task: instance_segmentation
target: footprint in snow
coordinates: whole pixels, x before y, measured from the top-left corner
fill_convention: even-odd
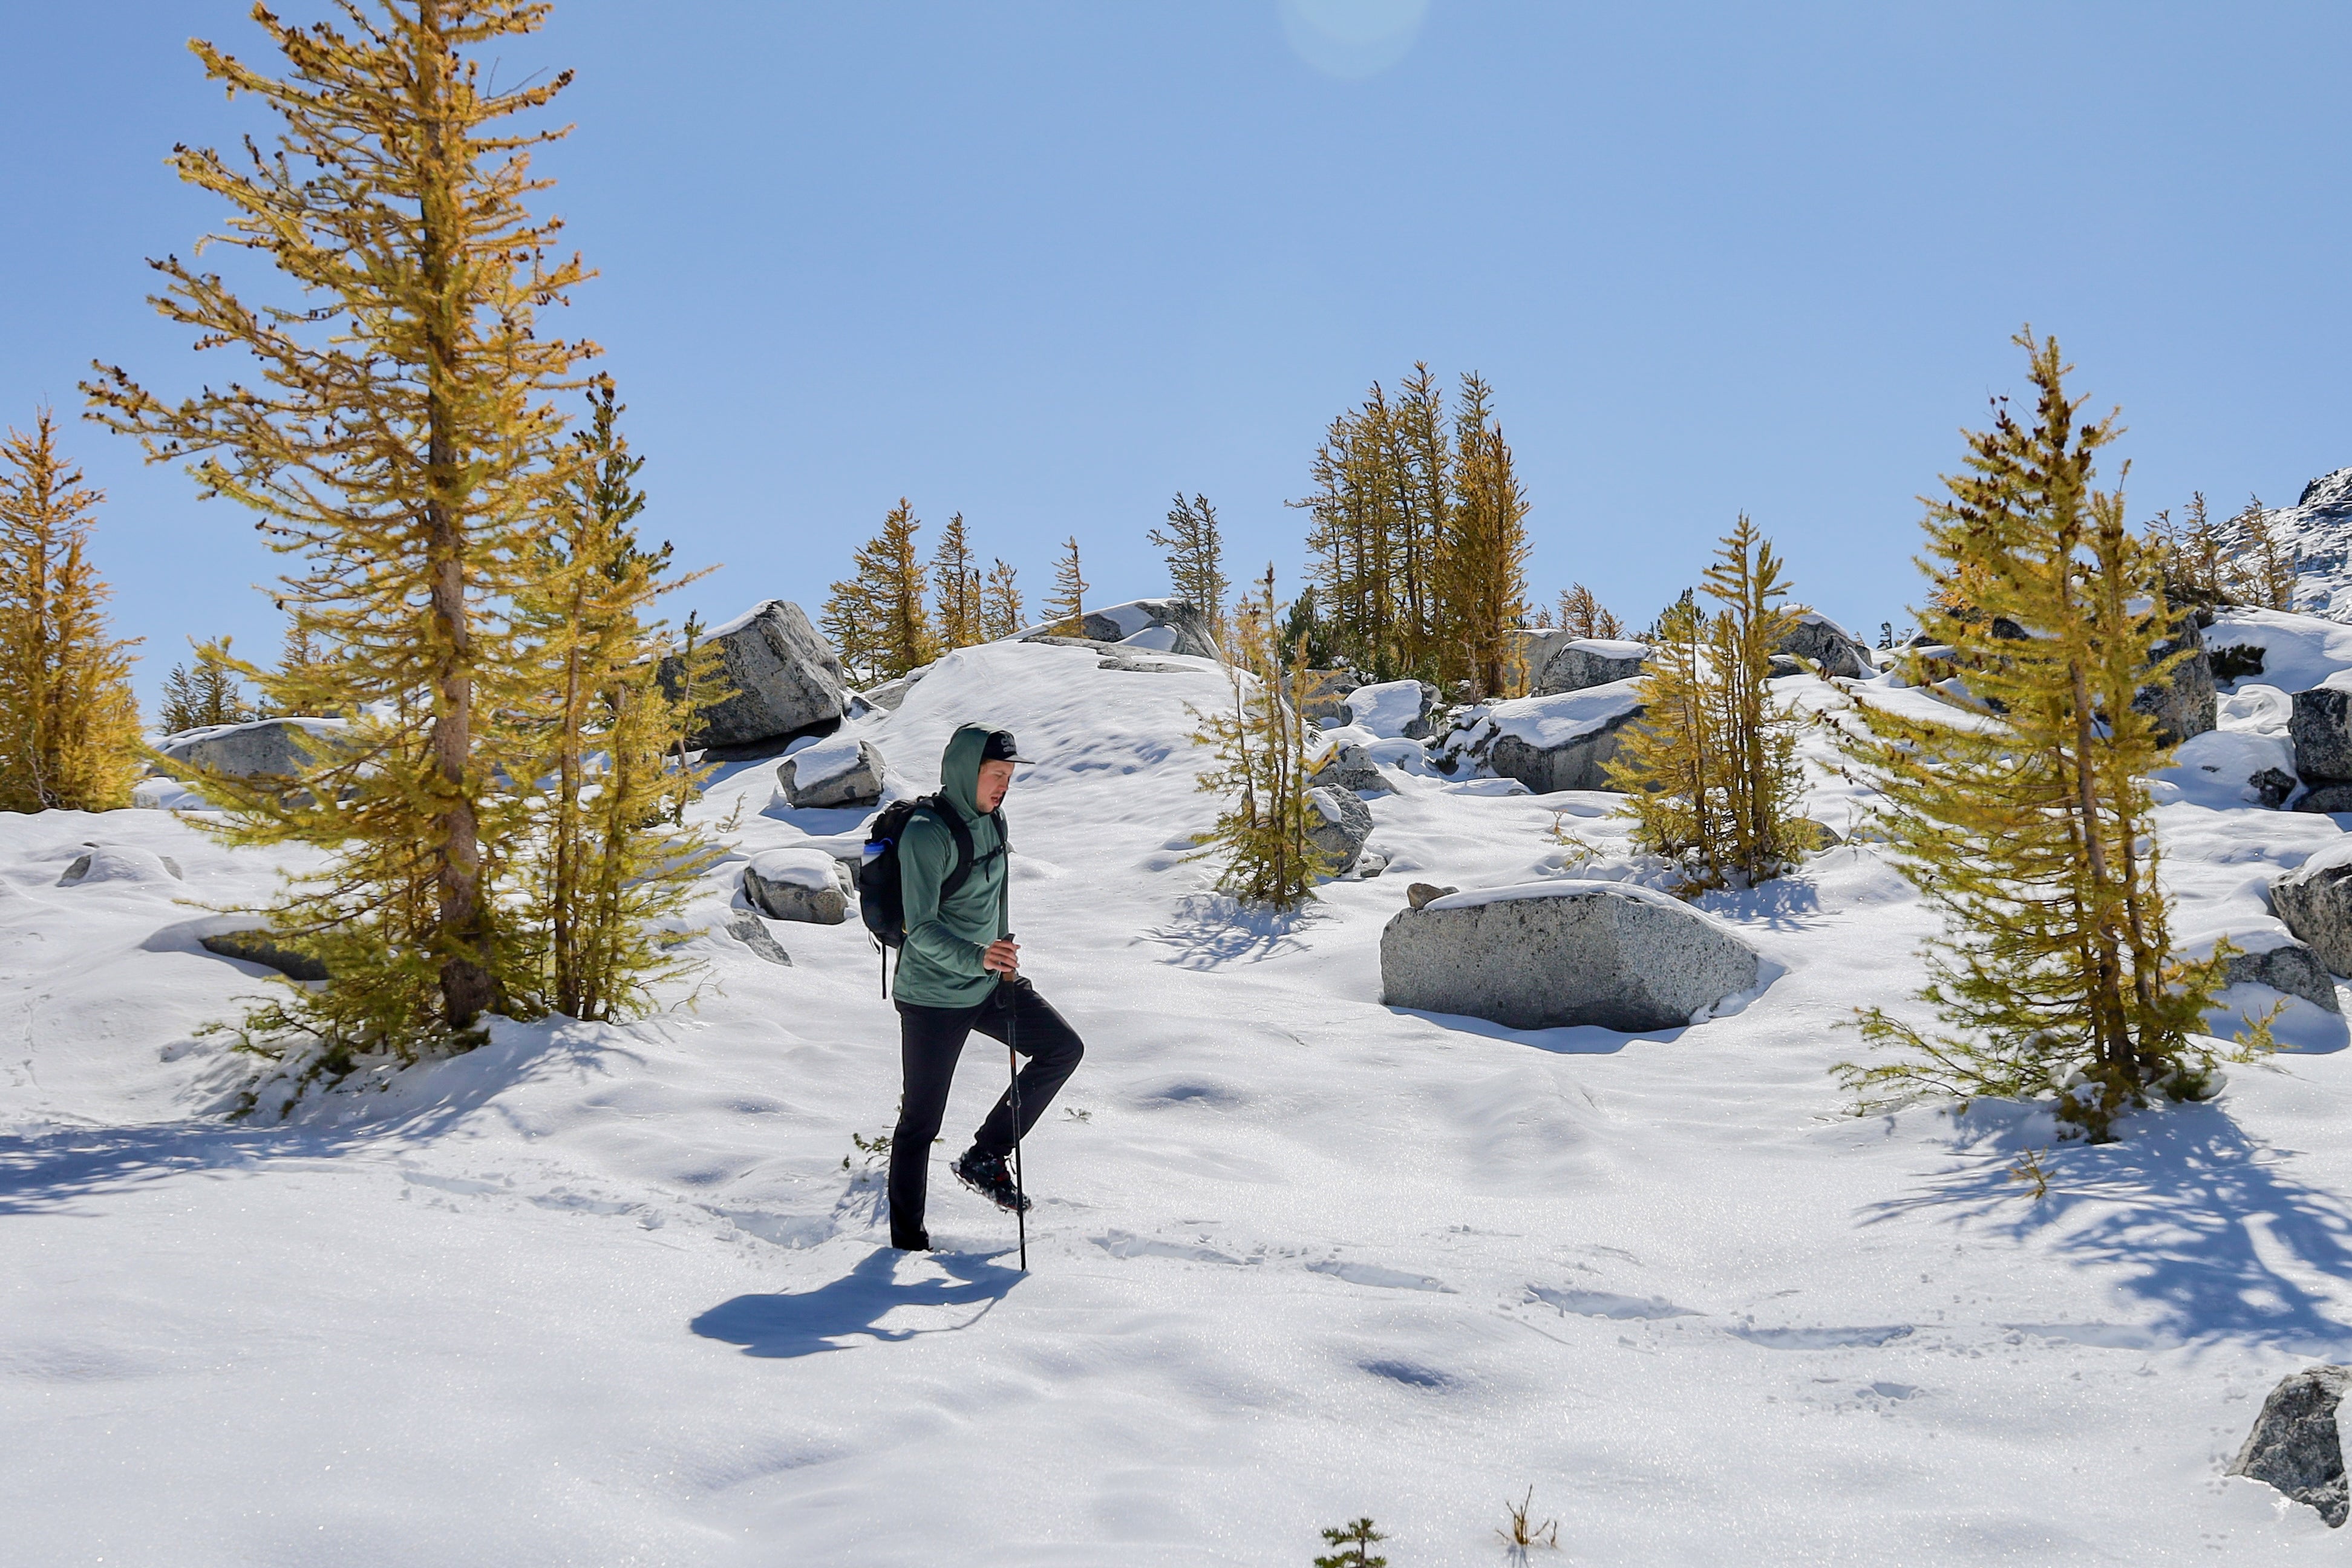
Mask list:
[[[1906,1337],[1916,1331],[1911,1324],[1880,1326],[1760,1329],[1738,1326],[1727,1331],[1734,1335],[1763,1347],[1780,1350],[1810,1350],[1844,1348],[1876,1348]]]
[[[1376,1265],[1334,1259],[1309,1262],[1306,1267],[1311,1271],[1329,1275],[1353,1284],[1380,1288],[1399,1289],[1455,1294],[1454,1288],[1429,1277],[1408,1273]]]
[[[1569,1289],[1530,1285],[1528,1289],[1529,1299],[1552,1306],[1563,1312],[1621,1321],[1654,1321],[1705,1314],[1654,1297],[1632,1297],[1606,1291]]]

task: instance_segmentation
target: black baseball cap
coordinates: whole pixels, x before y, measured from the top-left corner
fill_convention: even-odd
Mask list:
[[[1018,755],[1016,739],[1011,731],[1000,730],[992,732],[984,743],[981,755],[982,761],[998,761],[1009,763],[1026,763],[1033,760]]]

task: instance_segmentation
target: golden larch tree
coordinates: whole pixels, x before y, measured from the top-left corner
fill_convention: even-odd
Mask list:
[[[939,650],[926,598],[925,573],[915,541],[921,525],[904,497],[886,516],[881,531],[855,552],[853,576],[833,584],[823,620],[845,664],[873,679],[890,679],[933,661]]]
[[[1312,766],[1326,746],[1299,715],[1328,679],[1307,668],[1304,647],[1282,647],[1278,634],[1272,566],[1235,610],[1227,674],[1231,688],[1231,707],[1212,713],[1192,710],[1202,725],[1191,739],[1213,750],[1213,763],[1200,776],[1198,788],[1220,797],[1222,810],[1202,840],[1202,855],[1223,861],[1220,887],[1243,902],[1288,910],[1315,897],[1315,883],[1332,870],[1332,860],[1309,837],[1321,810],[1308,796]]]
[[[132,640],[111,638],[104,611],[109,591],[88,555],[95,510],[104,499],[57,452],[52,415],[43,408],[29,434],[11,429],[0,454],[0,809],[28,813],[55,808],[98,811],[127,806],[141,766],[138,710],[130,682]]]
[[[959,511],[946,523],[932,559],[931,578],[938,646],[943,651],[969,646],[986,640],[982,610],[982,578],[972,553],[964,520]]]
[[[991,641],[1013,637],[1024,629],[1024,599],[1017,584],[1017,570],[1000,558],[994,559],[982,587],[982,614],[983,636]]]
[[[539,317],[588,274],[578,258],[555,251],[561,223],[532,215],[532,150],[566,133],[511,123],[548,105],[572,80],[568,72],[499,89],[484,59],[543,24],[549,6],[532,0],[351,0],[332,19],[300,26],[253,12],[286,73],[273,78],[206,40],[190,44],[210,78],[276,115],[275,146],[247,142],[242,158],[184,145],[170,159],[179,176],[227,204],[226,228],[200,243],[249,250],[291,287],[286,304],[248,303],[229,280],[175,257],[152,263],[164,283],[152,303],[205,350],[241,350],[258,375],[166,404],[117,366],[86,384],[98,419],[142,439],[154,459],[186,459],[203,491],[254,509],[272,546],[299,559],[278,596],[317,659],[271,669],[235,664],[277,711],[351,715],[340,742],[318,747],[295,793],[204,776],[204,791],[229,808],[223,830],[235,842],[299,842],[328,851],[328,864],[272,912],[279,936],[324,958],[334,980],[296,999],[294,1016],[341,1048],[461,1040],[505,998],[518,944],[493,885],[523,805],[503,781],[520,776],[530,749],[516,727],[541,669],[512,620],[538,556],[533,538],[566,483],[565,421],[553,402],[593,346],[543,331]]]
[[[1057,563],[1054,595],[1043,608],[1049,628],[1058,635],[1080,638],[1085,636],[1083,595],[1090,585],[1082,577],[1078,545],[1074,534],[1066,539],[1064,552]]]

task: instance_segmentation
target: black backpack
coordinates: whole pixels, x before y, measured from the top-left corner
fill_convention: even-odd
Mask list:
[[[887,993],[888,950],[901,948],[906,936],[898,843],[909,820],[919,811],[940,822],[950,832],[956,847],[956,862],[941,884],[940,900],[943,905],[969,879],[975,862],[971,833],[942,794],[893,802],[877,816],[870,828],[856,879],[861,918],[872,936],[884,951],[885,996]],[[1006,839],[1002,816],[994,816],[1001,845]]]

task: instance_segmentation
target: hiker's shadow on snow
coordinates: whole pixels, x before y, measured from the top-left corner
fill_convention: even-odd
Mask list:
[[[975,1256],[940,1252],[924,1255],[948,1275],[899,1282],[895,1277],[899,1252],[879,1247],[845,1275],[804,1293],[741,1295],[701,1313],[688,1325],[695,1334],[740,1346],[746,1356],[788,1358],[855,1348],[858,1341],[898,1342],[969,1327],[988,1312],[1023,1278],[1016,1270]],[[885,1323],[896,1313],[907,1321]]]
[[[1936,1211],[2025,1240],[2039,1239],[2060,1258],[2121,1270],[2120,1289],[2156,1310],[2152,1330],[2183,1342],[2221,1336],[2273,1342],[2307,1353],[2352,1352],[2352,1324],[2339,1316],[2352,1277],[2352,1205],[2286,1173],[2294,1152],[2256,1143],[2216,1104],[2179,1105],[2130,1119],[2122,1140],[2103,1145],[2062,1145],[2035,1154],[2048,1174],[2047,1195],[2037,1200],[2016,1175],[2027,1142],[2007,1121],[1963,1131],[1955,1149],[1970,1162],[1938,1174],[1924,1191],[1864,1209],[1864,1224]]]
[[[1261,960],[1307,949],[1296,934],[1316,917],[1310,910],[1285,912],[1243,905],[1224,894],[1205,893],[1185,896],[1168,923],[1144,931],[1141,939],[1173,948],[1176,955],[1166,961],[1185,969],[1212,970],[1231,963]]]

